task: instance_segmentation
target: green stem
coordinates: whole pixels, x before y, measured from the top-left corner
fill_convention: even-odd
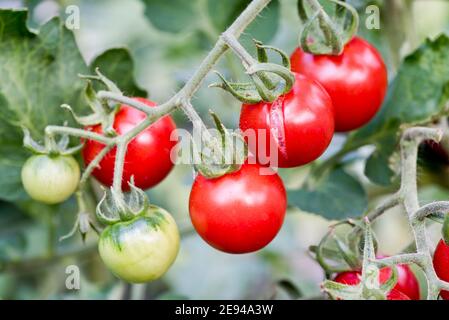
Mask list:
[[[51,136],[58,134],[62,135],[65,134],[81,138],[97,141],[106,145],[112,144],[113,143],[113,139],[104,136],[90,131],[74,128],[58,126],[47,126],[45,130],[46,135]]]
[[[82,175],[80,180],[78,189],[81,190],[87,182],[91,174],[99,165],[101,161],[106,155],[113,147],[113,145],[108,145],[103,148],[95,157],[89,164],[84,171]]]

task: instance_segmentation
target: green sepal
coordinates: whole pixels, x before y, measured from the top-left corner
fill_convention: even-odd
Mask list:
[[[295,82],[295,78],[290,69],[290,59],[283,51],[275,47],[263,45],[260,41],[254,40],[257,52],[258,62],[251,65],[247,68],[247,73],[253,82],[245,83],[234,83],[227,81],[223,75],[218,72],[214,72],[221,78],[221,83],[213,83],[208,87],[215,87],[223,89],[227,91],[240,101],[247,104],[255,104],[263,101],[268,102],[273,102],[280,96],[289,92]],[[282,65],[271,63],[268,62],[267,50],[273,51],[279,54],[282,60]]]
[[[208,88],[219,88],[224,90],[230,93],[237,99],[243,103],[248,104],[256,104],[262,101],[262,99],[256,87],[253,83],[234,83],[227,81],[223,75],[219,71],[214,71],[220,78],[223,82],[210,84]]]
[[[397,280],[397,271],[393,269],[392,275],[385,284],[380,284],[380,269],[376,262],[375,252],[371,227],[368,219],[365,219],[364,236],[365,236],[363,258],[362,274],[358,285],[348,285],[337,283],[333,281],[325,281],[322,286],[324,291],[328,293],[333,299],[356,300],[385,300],[389,291],[393,288]]]
[[[248,151],[247,146],[243,138],[237,133],[230,133],[223,124],[219,118],[214,112],[210,111],[211,117],[212,117],[218,131],[220,137],[212,137],[203,142],[211,153],[209,154],[199,151],[195,141],[191,141],[191,151],[192,157],[199,155],[199,157],[192,159],[194,170],[207,178],[216,178],[239,170],[246,159]],[[240,146],[243,148],[236,148]]]
[[[115,115],[119,109],[119,105],[116,103],[110,103],[107,101],[98,99],[91,80],[99,81],[105,85],[110,92],[122,94],[118,88],[114,83],[99,72],[98,67],[96,70],[97,76],[83,75],[78,75],[82,78],[88,80],[84,93],[84,97],[92,112],[91,114],[84,116],[77,115],[69,105],[65,104],[61,106],[63,108],[69,111],[78,123],[85,127],[88,126],[101,125],[103,131],[106,136],[115,137],[117,134],[113,127]]]
[[[343,51],[345,46],[353,37],[357,32],[359,24],[359,16],[355,8],[343,1],[335,0],[329,0],[335,4],[335,11],[331,17],[317,1],[319,8],[313,12],[311,5],[302,0],[298,0],[298,13],[303,27],[299,37],[299,43],[303,51],[316,55],[340,55]],[[349,19],[347,17],[349,12]]]
[[[95,80],[100,82],[104,84],[108,90],[109,91],[118,94],[122,95],[122,93],[120,89],[115,85],[115,83],[102,74],[99,70],[99,67],[95,69],[96,76],[94,75],[85,75],[79,74],[79,77],[83,79]]]
[[[349,246],[337,236],[335,235],[333,236],[334,240],[341,255],[347,264],[350,266],[351,270],[355,270],[360,269],[361,266],[357,253],[351,250]]]
[[[23,132],[24,136],[23,141],[23,146],[27,149],[36,154],[46,154],[47,152],[46,148],[33,139],[30,132],[27,127],[22,127]]]
[[[59,141],[56,141],[54,137],[46,135],[44,145],[40,144],[32,138],[30,131],[26,128],[22,126],[23,134],[24,134],[23,143],[24,147],[29,150],[35,154],[45,154],[53,156],[61,155],[65,156],[72,155],[78,153],[82,149],[84,145],[83,143],[73,147],[69,148],[69,144],[70,140],[68,135],[64,134],[61,137]]]
[[[131,189],[129,193],[125,194],[116,191],[112,188],[109,190],[104,190],[104,194],[97,206],[96,211],[97,220],[106,225],[111,225],[121,221],[129,221],[146,212],[150,205],[148,198],[144,191],[134,185],[134,180],[132,176],[129,185]]]

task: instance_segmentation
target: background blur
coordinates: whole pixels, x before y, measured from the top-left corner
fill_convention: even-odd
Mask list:
[[[17,299],[85,299],[163,298],[212,299],[233,299],[288,298],[288,293],[278,282],[286,279],[299,288],[305,298],[320,296],[319,284],[323,278],[322,270],[307,254],[307,247],[318,242],[331,222],[317,216],[294,209],[290,209],[284,227],[274,242],[258,253],[240,256],[224,254],[209,247],[194,233],[189,232],[188,199],[193,173],[190,167],[178,166],[164,182],[149,192],[151,201],[172,213],[185,233],[177,261],[162,280],[146,285],[132,286],[119,281],[104,268],[96,250],[96,235],[90,234],[84,246],[78,235],[59,244],[57,257],[45,257],[48,224],[43,214],[49,210],[57,215],[57,236],[65,235],[71,228],[77,211],[73,200],[56,207],[41,206],[30,201],[18,203],[0,202],[0,297]],[[30,6],[29,27],[37,28],[55,15],[66,16],[65,7],[74,4],[80,7],[81,27],[75,31],[76,41],[87,64],[108,48],[128,47],[135,62],[134,75],[139,86],[148,91],[152,100],[163,103],[188,79],[228,23],[221,18],[226,8],[221,0],[197,0],[193,13],[184,18],[186,0],[150,0],[8,1],[0,0],[0,8],[15,8]],[[365,7],[373,2],[381,8],[382,23],[379,31],[361,30],[362,34],[380,49],[389,66],[392,77],[401,59],[420,45],[426,37],[434,37],[442,32],[449,32],[449,1],[441,0],[410,1],[406,0],[350,1],[360,9],[363,25]],[[295,0],[281,0],[256,21],[256,35],[250,30],[243,36],[249,49],[252,36],[291,53],[297,45],[299,25]],[[210,126],[207,110],[213,109],[230,128],[238,125],[239,103],[228,94],[205,87],[196,94],[194,105]],[[398,210],[381,219],[375,226],[382,254],[392,254],[404,248],[411,240],[406,222]],[[449,189],[434,181],[423,168],[420,173],[422,202],[449,197]],[[77,265],[82,269],[81,289],[70,291],[65,286],[67,265]],[[233,79],[244,77],[238,60],[229,53],[221,62],[220,69]],[[392,189],[375,186],[364,179],[371,206],[390,193]],[[299,185],[308,168],[280,171],[287,185],[293,187]],[[345,136],[337,136],[325,157],[337,150],[345,140]],[[363,164],[361,160],[353,163],[350,169],[353,174],[362,176]],[[180,112],[174,114],[178,126],[190,127]],[[212,74],[205,83],[210,83],[217,80]],[[360,153],[369,155],[370,149],[365,147]]]

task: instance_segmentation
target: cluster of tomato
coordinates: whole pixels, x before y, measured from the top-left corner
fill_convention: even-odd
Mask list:
[[[273,108],[280,110],[283,135],[282,147],[277,145],[279,167],[290,168],[307,164],[321,156],[331,142],[335,130],[346,131],[355,129],[367,123],[380,108],[387,86],[387,73],[381,57],[373,47],[360,38],[353,38],[341,56],[314,56],[299,49],[292,56],[292,69],[296,80],[291,91],[271,103],[265,102],[242,106],[240,125],[242,131],[264,129],[267,135],[271,135],[273,127],[280,125],[273,123],[271,115]],[[261,175],[261,164],[244,163],[238,171],[211,180],[198,174],[192,187],[189,208],[193,225],[203,239],[217,249],[230,253],[246,253],[256,251],[267,245],[278,233],[283,223],[287,206],[286,192],[281,178],[275,173]],[[179,247],[179,238],[173,236],[176,225],[169,215],[153,208],[152,215],[146,214],[147,223],[141,224],[140,218],[110,226],[102,233],[99,246],[101,256],[114,273],[131,282],[146,281],[160,276],[172,263]],[[140,133],[129,143],[124,163],[122,191],[129,191],[128,181],[133,177],[135,186],[146,190],[156,185],[166,177],[173,167],[170,155],[177,142],[170,139],[176,125],[170,116],[165,116]],[[48,203],[57,203],[66,200],[76,189],[79,178],[79,167],[71,156],[36,155],[29,159],[22,170],[22,177],[25,189],[35,199]],[[122,105],[116,114],[113,126],[117,134],[123,135],[144,120],[146,114],[129,106]],[[113,181],[116,149],[107,153],[92,174],[99,182],[110,187]],[[87,166],[106,146],[94,140],[87,140],[83,149],[83,158]],[[147,225],[160,227],[147,230],[160,233],[159,237],[144,237]],[[86,128],[102,135],[102,125]],[[137,98],[151,108],[156,104],[141,98]],[[164,232],[164,222],[172,232]],[[162,258],[161,247],[165,252],[166,258]],[[153,250],[150,244],[157,245],[157,249]],[[160,214],[160,219],[156,218],[155,211]],[[49,182],[49,177],[57,178]],[[120,250],[110,249],[119,246]]]
[[[308,54],[298,48],[291,57],[292,67],[296,80],[291,91],[274,101],[242,106],[239,126],[242,131],[263,129],[266,133],[265,141],[272,141],[269,136],[280,123],[273,123],[273,107],[281,111],[283,136],[282,146],[277,146],[278,167],[290,168],[308,164],[322,155],[329,145],[335,132],[346,132],[362,127],[374,117],[383,102],[387,87],[387,72],[384,62],[375,48],[361,38],[355,37],[339,56],[317,55]],[[270,174],[261,174],[263,165],[247,162],[237,171],[218,178],[207,178],[199,174],[194,181],[190,196],[189,210],[193,225],[201,237],[213,247],[228,253],[245,253],[257,251],[271,242],[282,226],[287,206],[286,192],[281,178],[274,172]],[[99,246],[100,254],[107,265],[116,275],[130,282],[142,282],[156,279],[166,272],[175,259],[179,248],[179,236],[175,221],[165,210],[150,206],[147,212],[135,219],[114,224],[105,229],[100,238]],[[171,116],[165,116],[140,133],[129,143],[125,157],[122,190],[129,191],[128,181],[133,177],[135,186],[141,189],[148,189],[158,184],[168,175],[174,165],[170,156],[177,143],[170,138],[176,126]],[[22,170],[22,178],[25,189],[34,199],[51,204],[65,201],[76,189],[81,174],[77,163],[71,156],[36,155],[29,159]],[[419,298],[419,288],[415,277],[407,266],[399,266],[399,282],[388,297],[392,299]],[[113,126],[117,134],[123,135],[144,120],[146,114],[129,106],[122,105],[116,114]],[[111,149],[91,174],[105,186],[112,186],[114,173],[116,150]],[[449,247],[440,242],[435,255],[435,268],[442,278],[449,278],[447,269],[439,266],[449,266]],[[106,147],[97,141],[87,140],[83,149],[84,162],[87,166]],[[339,274],[335,281],[354,285],[359,282],[358,271]],[[387,268],[381,270],[381,281],[388,279],[391,270]],[[101,124],[86,128],[102,135]],[[152,108],[156,104],[141,98],[135,98]],[[250,146],[252,153],[257,155],[259,151]]]

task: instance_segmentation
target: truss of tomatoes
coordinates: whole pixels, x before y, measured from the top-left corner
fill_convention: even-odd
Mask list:
[[[292,67],[295,77],[295,82],[291,91],[272,102],[261,102],[253,105],[243,104],[240,117],[240,128],[244,133],[248,130],[258,131],[263,130],[263,135],[257,135],[255,141],[247,141],[253,158],[238,171],[216,179],[207,179],[199,175],[192,186],[189,207],[192,223],[199,234],[207,243],[220,250],[231,253],[246,253],[261,249],[273,239],[281,228],[287,205],[286,192],[280,177],[275,173],[265,176],[260,175],[261,166],[291,168],[307,164],[319,158],[329,146],[335,131],[348,131],[361,127],[372,119],[381,106],[387,88],[387,72],[381,57],[375,49],[365,41],[356,37],[346,47],[341,56],[314,56],[297,49],[292,56]],[[167,176],[173,167],[169,152],[176,146],[176,140],[170,140],[171,132],[177,128],[169,115],[156,122],[130,142],[125,159],[123,183],[122,188],[129,191],[128,182],[133,175],[136,186],[145,190],[155,186]],[[115,117],[114,128],[118,134],[124,134],[144,119],[145,114],[128,106],[123,105]],[[112,186],[116,150],[111,150],[92,173],[103,185]],[[105,147],[96,141],[87,141],[83,154],[86,165]],[[87,129],[101,134],[101,125]],[[155,104],[143,99],[138,99],[152,108]]]
[[[383,101],[387,86],[387,71],[380,55],[372,46],[362,39],[355,37],[340,56],[314,56],[297,49],[291,57],[295,81],[291,90],[274,101],[242,105],[239,125],[242,132],[264,130],[254,141],[247,140],[251,155],[238,171],[211,180],[198,174],[193,184],[189,201],[190,216],[197,233],[212,247],[227,253],[239,254],[257,251],[269,244],[281,229],[287,209],[287,197],[282,179],[269,167],[291,168],[305,165],[318,159],[327,149],[335,132],[345,132],[359,128],[367,123],[375,116]],[[156,221],[154,215],[143,216],[134,221],[118,224],[107,229],[109,233],[101,236],[100,251],[105,262],[116,275],[131,282],[140,282],[158,278],[174,261],[179,246],[174,223],[166,214],[159,214],[166,218]],[[169,114],[154,123],[138,135],[129,143],[124,163],[122,191],[129,191],[129,182],[133,176],[136,187],[143,189],[154,187],[167,177],[173,167],[172,151],[176,148],[177,140],[173,135],[176,125]],[[51,157],[43,155],[31,158],[21,172],[26,191],[35,199],[52,204],[64,201],[75,191],[79,177],[79,169],[73,157]],[[172,236],[161,234],[157,237],[166,249],[172,247],[170,257],[160,262],[155,273],[151,273],[152,258],[159,253],[147,250],[141,264],[149,270],[128,269],[126,261],[118,255],[111,239],[123,239],[110,236],[119,234],[123,228],[129,235],[139,226],[148,233],[163,232],[164,228],[154,229],[146,227],[155,224],[167,226]],[[113,127],[118,135],[126,134],[146,118],[144,112],[122,104],[115,116]],[[99,182],[108,187],[112,186],[116,153],[116,149],[111,149],[92,173]],[[56,196],[50,197],[44,191],[52,184],[44,175],[36,176],[37,168],[44,168],[66,175],[65,179],[71,183],[67,186],[53,185]],[[98,142],[87,139],[82,153],[85,164],[89,164],[106,147]],[[152,108],[156,104],[143,98],[134,98]],[[102,134],[101,124],[85,129]],[[140,261],[138,256],[132,256],[133,260]],[[125,248],[129,243],[120,242]]]

